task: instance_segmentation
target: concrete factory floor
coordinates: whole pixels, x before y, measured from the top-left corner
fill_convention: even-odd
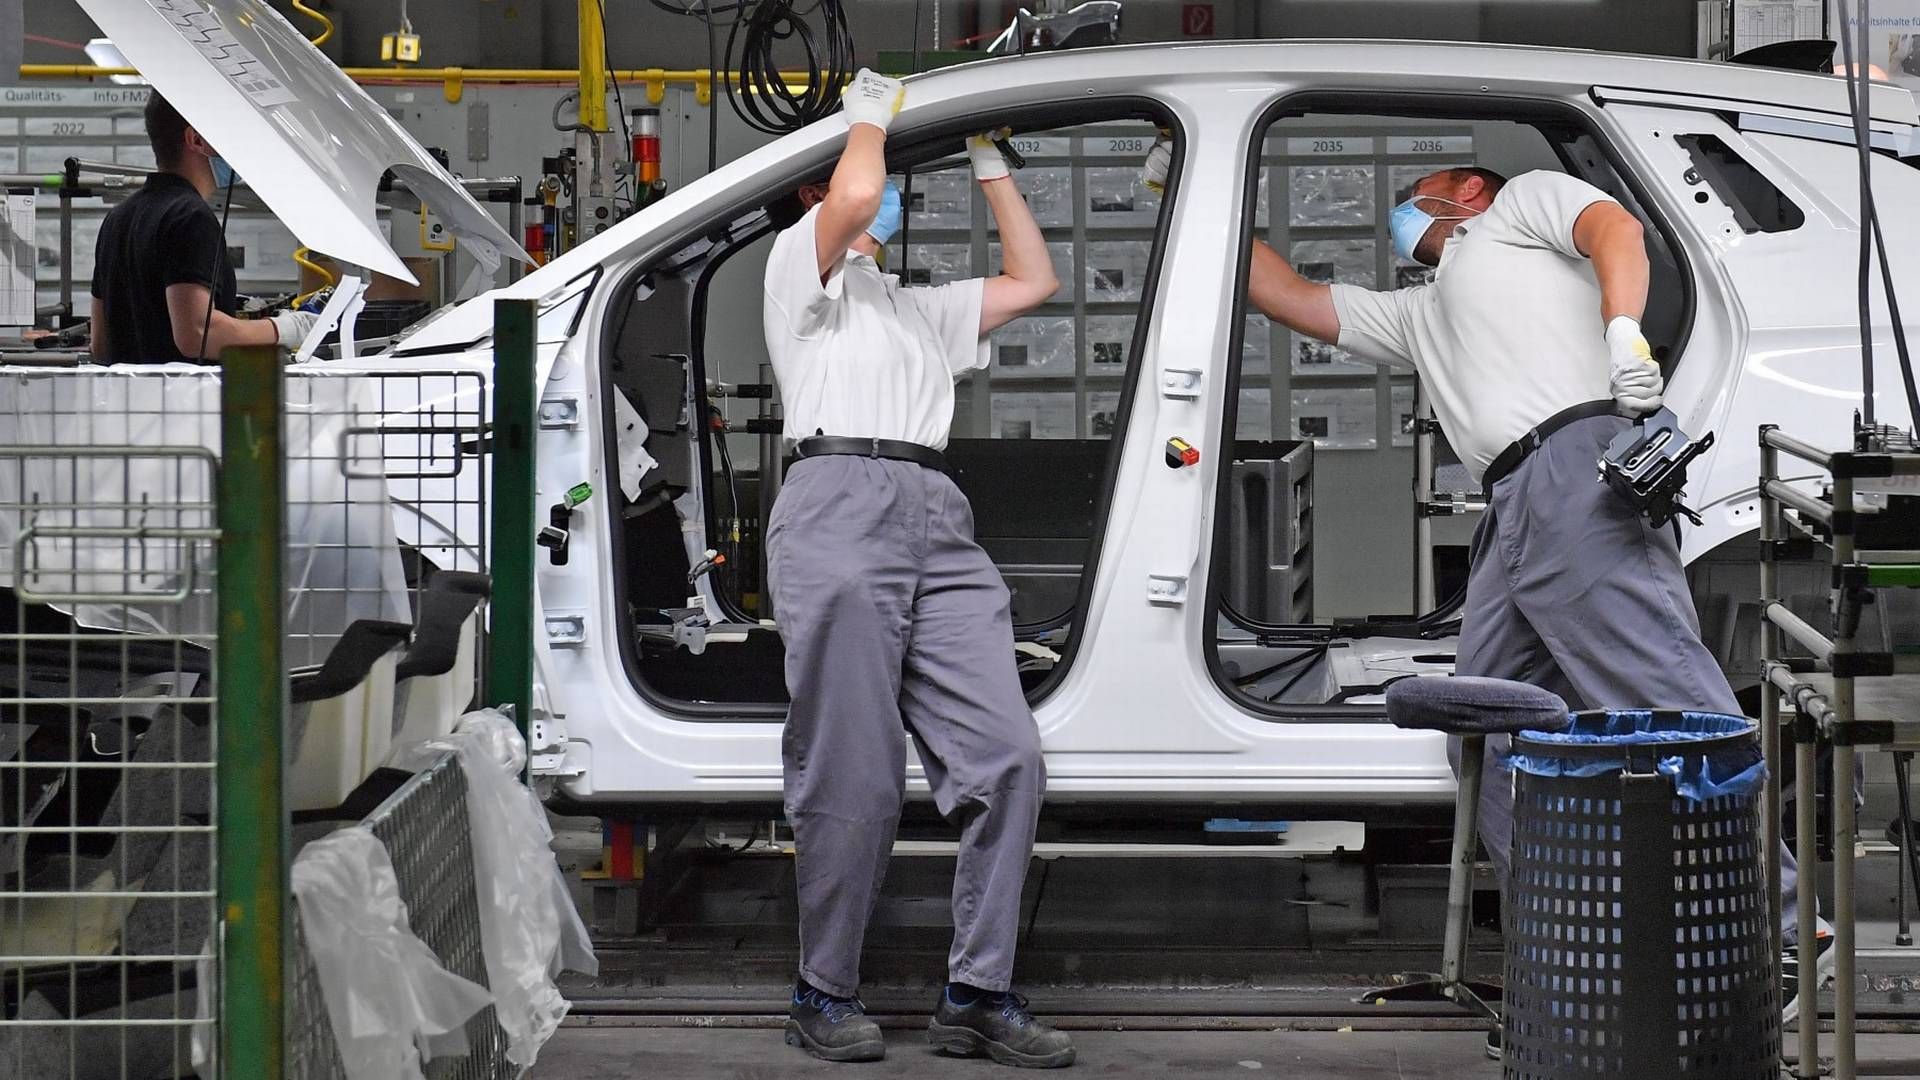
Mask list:
[[[1351,1077],[1468,1079],[1500,1076],[1499,1066],[1484,1057],[1484,1036],[1476,1032],[1330,1032],[1082,1031],[1073,1033],[1080,1054],[1075,1067],[1056,1075],[1143,1078]],[[610,1080],[641,1075],[684,1080],[761,1080],[807,1076],[953,1078],[1032,1076],[979,1060],[952,1059],[932,1054],[918,1030],[889,1030],[887,1060],[876,1064],[853,1066],[825,1064],[783,1044],[779,1030],[621,1029],[566,1027],[543,1049],[532,1080]]]
[[[1075,1067],[1053,1075],[1194,1080],[1270,1076],[1324,1080],[1492,1079],[1501,1076],[1500,1065],[1484,1058],[1484,1035],[1468,1031],[1091,1031],[1074,1032],[1079,1058]],[[778,1029],[621,1027],[569,1024],[556,1033],[530,1074],[531,1080],[624,1080],[638,1075],[674,1080],[777,1080],[784,1077],[839,1076],[862,1080],[888,1078],[1012,1078],[1037,1074],[1009,1070],[986,1061],[951,1059],[930,1053],[919,1030],[888,1030],[888,1059],[874,1064],[832,1066],[784,1045]],[[1858,1041],[1863,1075],[1920,1077],[1915,1072],[1870,1072],[1868,1063],[1910,1057],[1917,1035],[1862,1035]]]

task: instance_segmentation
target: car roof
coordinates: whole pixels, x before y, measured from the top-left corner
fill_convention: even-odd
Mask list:
[[[1061,99],[1062,92],[1111,97],[1193,82],[1231,87],[1242,80],[1267,90],[1277,76],[1306,81],[1312,90],[1521,94],[1548,97],[1589,96],[1598,88],[1721,100],[1733,111],[1748,103],[1830,114],[1839,122],[1849,113],[1846,81],[1837,77],[1696,60],[1533,46],[1453,42],[1294,39],[1126,45],[977,60],[912,76],[902,120],[910,124],[941,124],[1023,101]],[[795,163],[812,155],[823,168],[846,128],[836,115],[771,142],[692,182],[520,280],[451,309],[420,325],[396,347],[402,353],[460,347],[483,338],[491,330],[492,299],[546,297],[653,236],[678,236],[697,221],[709,197],[775,171],[790,176]],[[1912,93],[1894,84],[1875,83],[1869,98],[1876,121],[1911,126],[1920,123]]]
[[[1320,76],[1329,87],[1366,80],[1431,79],[1433,89],[1467,85],[1483,78],[1579,93],[1596,86],[1721,98],[1848,115],[1847,81],[1832,75],[1682,58],[1527,45],[1414,40],[1290,39],[1124,45],[974,61],[911,77],[911,83],[957,83],[970,74],[1004,83],[1009,66],[1019,65],[1046,81],[1120,71],[1139,77],[1200,78],[1240,75]],[[1895,83],[1877,82],[1869,95],[1874,120],[1903,124],[1919,123],[1913,92]]]

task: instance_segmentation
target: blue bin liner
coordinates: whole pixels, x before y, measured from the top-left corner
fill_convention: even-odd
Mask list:
[[[1674,781],[1677,794],[1696,803],[1727,796],[1750,796],[1759,790],[1768,775],[1757,741],[1711,752],[1687,752],[1683,744],[1756,730],[1756,723],[1748,717],[1704,712],[1655,712],[1643,710],[1619,710],[1602,713],[1576,714],[1572,725],[1562,732],[1528,732],[1525,737],[1531,743],[1622,747],[1619,757],[1564,758],[1545,753],[1511,753],[1506,760],[1507,767],[1546,777],[1589,777],[1622,771],[1629,765],[1627,747],[1656,744],[1672,746],[1673,752],[1656,759],[1656,771]]]

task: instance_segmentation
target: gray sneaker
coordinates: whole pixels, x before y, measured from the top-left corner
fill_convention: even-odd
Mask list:
[[[885,1048],[880,1026],[865,1015],[863,1004],[856,998],[836,998],[809,987],[795,989],[790,1005],[790,1015],[785,1027],[785,1042],[821,1059],[836,1062],[877,1061],[885,1056]]]
[[[986,1056],[1001,1064],[1029,1068],[1058,1068],[1074,1064],[1075,1050],[1068,1035],[1035,1019],[1027,1009],[1027,999],[1011,992],[984,995],[967,1006],[958,1005],[944,989],[928,1030],[929,1043],[941,1053],[965,1057]]]

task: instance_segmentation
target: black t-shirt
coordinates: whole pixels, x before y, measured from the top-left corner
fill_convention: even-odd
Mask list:
[[[236,285],[219,220],[209,204],[185,178],[169,173],[154,173],[143,187],[106,215],[99,231],[91,293],[103,301],[108,363],[159,363],[197,360],[181,354],[176,347],[165,291],[173,284],[195,284],[211,288],[218,310],[230,315],[236,311]]]

